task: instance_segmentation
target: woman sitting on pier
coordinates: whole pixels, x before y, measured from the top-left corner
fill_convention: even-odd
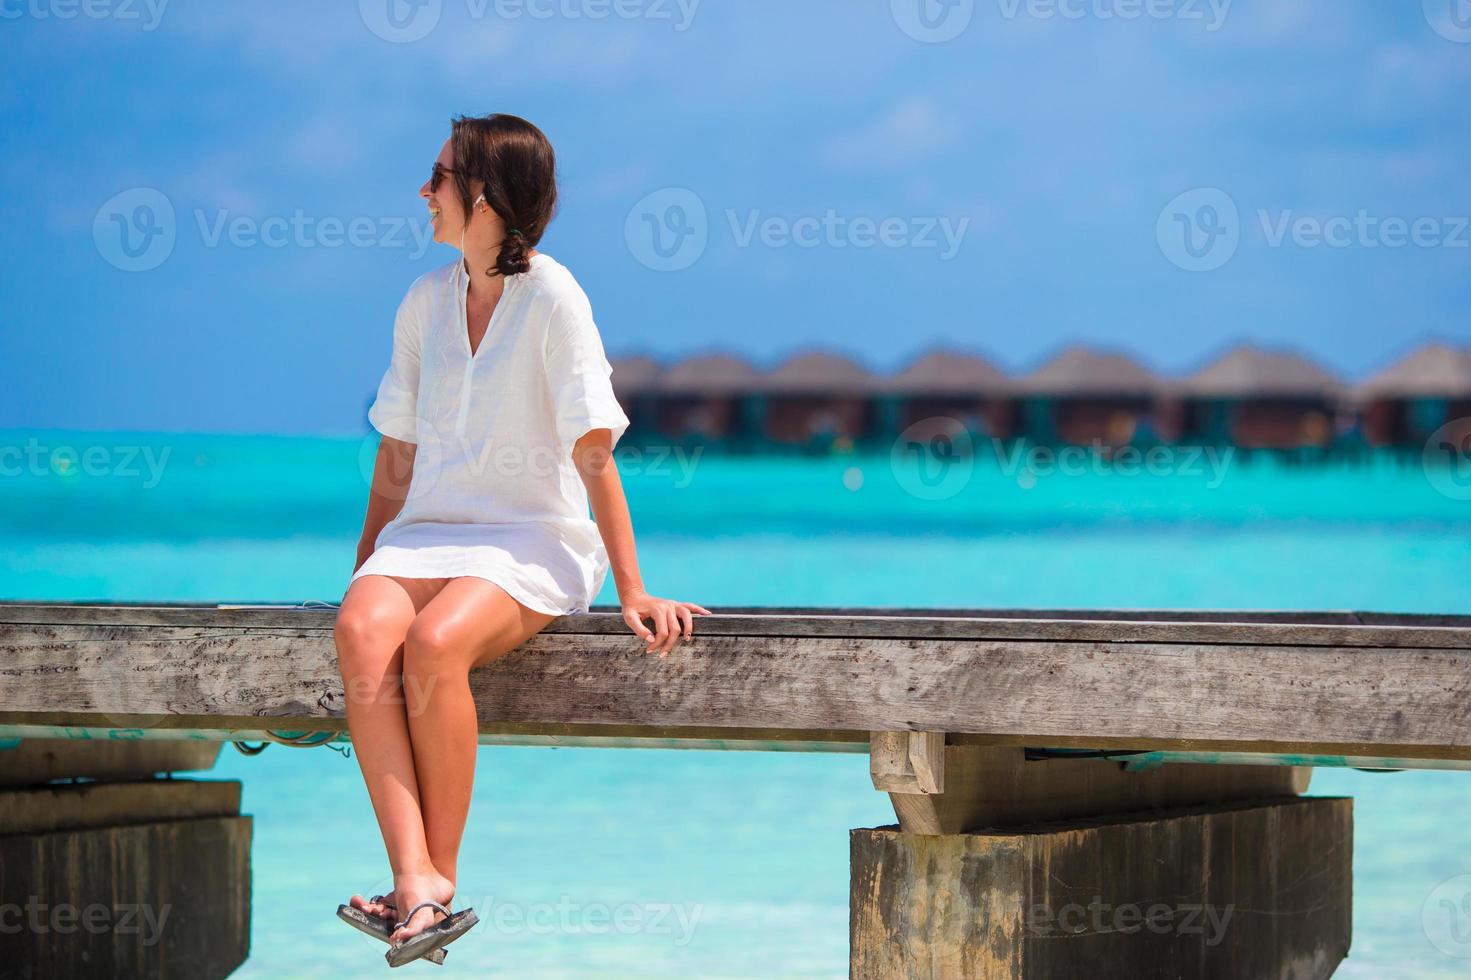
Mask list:
[[[586,297],[568,269],[536,248],[553,214],[557,198],[553,149],[539,128],[515,116],[457,117],[420,194],[428,203],[435,241],[458,245],[460,257],[416,279],[396,312],[391,359],[368,417],[381,436],[357,562],[334,629],[351,737],[379,823],[395,883],[389,896],[353,897],[339,914],[392,943],[387,959],[395,966],[433,952],[475,924],[473,909],[450,913],[459,849],[470,803],[479,733],[468,673],[523,644],[557,617],[586,611],[612,569],[625,623],[663,656],[693,631],[693,616],[710,612],[699,605],[650,596],[640,579],[631,520],[611,450],[630,422],[613,396],[608,362]]]

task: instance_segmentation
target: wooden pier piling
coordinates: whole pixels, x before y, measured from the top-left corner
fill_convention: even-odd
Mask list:
[[[1351,800],[1324,798],[1241,803],[943,835],[909,834],[895,827],[851,831],[850,976],[856,980],[1023,980],[1085,977],[1091,980],[1175,980],[1186,977],[1321,980],[1330,976],[1349,950],[1351,919]]]
[[[0,980],[40,978],[224,978],[245,961],[249,950],[251,817],[240,815],[240,783],[158,777],[154,774],[211,768],[221,743],[149,741],[31,740],[0,752],[0,976]]]
[[[1132,773],[1113,760],[1090,758],[1027,758],[1021,748],[936,744],[935,733],[875,732],[870,756],[875,788],[888,791],[900,825],[851,831],[850,976],[858,980],[1034,980],[1057,977],[1129,980],[1204,977],[1318,980],[1329,977],[1350,948],[1352,801],[1302,798],[1312,770],[1290,766],[1168,765]],[[925,771],[913,782],[894,774],[904,767]]]

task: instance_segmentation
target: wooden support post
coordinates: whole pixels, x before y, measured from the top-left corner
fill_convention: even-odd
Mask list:
[[[1299,795],[1307,789],[1312,769],[1305,767],[1167,764],[1151,770],[1126,771],[1116,762],[1099,759],[1052,759],[1027,762],[1022,748],[945,744],[941,733],[873,732],[870,737],[871,771],[875,789],[888,792],[901,828],[910,833],[956,834],[988,827],[1016,826],[1033,822],[1235,800]]]
[[[851,831],[850,976],[854,980],[1028,980],[1081,977],[1091,980],[1176,980],[1181,977],[1259,978],[1263,980],[1326,980],[1347,953],[1351,934],[1352,800],[1286,798],[1271,802],[1227,804],[970,834],[914,835],[892,827]]]
[[[1351,801],[1300,799],[1312,771],[1304,767],[1168,765],[1136,772],[1104,759],[1058,758],[1028,761],[1022,748],[946,743],[942,732],[873,732],[869,737],[874,788],[889,792],[900,826],[851,832],[850,975],[855,978],[1118,978],[1206,976],[1315,980],[1329,976],[1349,948]]]
[[[153,772],[209,767],[219,750],[219,744],[84,740],[64,743],[28,742],[0,754],[0,845],[0,977],[226,977],[246,960],[249,945],[251,817],[241,815],[239,782],[148,778]],[[82,783],[56,783],[49,780],[79,774],[138,777]]]

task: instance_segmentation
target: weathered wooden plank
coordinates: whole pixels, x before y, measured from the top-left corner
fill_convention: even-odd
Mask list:
[[[1351,942],[1352,800],[1308,798],[1246,805],[1208,807],[1115,819],[1055,823],[1019,831],[930,836],[904,833],[890,827],[850,831],[850,976],[856,980],[1034,980],[1081,977],[1109,980],[1176,980],[1181,977],[1245,977],[1281,980],[1326,980],[1347,953]]]
[[[0,786],[34,785],[68,777],[84,777],[98,779],[148,779],[158,773],[208,770],[214,766],[221,748],[220,743],[119,740],[28,740],[16,746],[0,750]]]
[[[772,749],[790,751],[868,753],[869,733],[860,731],[699,726],[643,725],[576,725],[556,723],[480,723],[481,744],[542,745],[557,747],[676,747],[699,749]],[[19,738],[58,739],[56,734],[39,734],[30,730],[40,727],[102,732],[99,738],[152,741],[151,734],[158,731],[162,737],[207,736],[209,740],[267,741],[271,732],[347,732],[345,717],[254,719],[252,729],[225,727],[220,717],[180,715],[121,715],[128,723],[100,729],[88,724],[89,715],[73,712],[11,712],[0,718],[5,732]]]
[[[1084,744],[1273,751],[1277,746],[1436,758],[1471,754],[1471,652],[1449,649],[1326,648],[1322,647],[834,637],[742,637],[700,634],[664,659],[651,655],[633,634],[543,634],[471,677],[483,725],[585,725],[778,729],[795,732],[912,730],[978,734],[1036,745]],[[262,727],[260,719],[339,721],[344,707],[330,635],[322,630],[175,627],[31,626],[0,627],[0,721],[32,721],[49,713],[87,716],[124,725],[141,714],[211,718],[224,727]]]
[[[1096,759],[1054,758],[1027,762],[1022,748],[963,745],[945,745],[944,791],[926,795],[910,790],[889,793],[901,827],[908,833],[954,834],[1054,820],[1092,817],[1135,811],[1297,795],[1306,791],[1312,770],[1308,767],[1170,764],[1142,771],[1125,771],[1118,763]]]
[[[962,615],[940,610],[884,610],[859,614],[819,610],[772,610],[756,612],[723,612],[697,618],[697,634],[760,637],[851,637],[855,638],[1045,640],[1124,643],[1147,642],[1266,646],[1393,647],[1424,649],[1471,649],[1471,617],[1386,616],[1378,614],[1341,614],[1345,617],[1376,617],[1373,626],[1338,621],[1331,615],[1306,613],[1254,614],[1212,613],[971,610]],[[331,609],[229,608],[173,606],[130,606],[0,603],[0,625],[98,625],[260,629],[330,629],[337,613]],[[631,634],[618,613],[592,612],[555,619],[544,632],[552,634]]]
[[[1259,764],[1281,765],[1271,760],[1277,755],[1310,760],[1319,757],[1338,759],[1337,765],[1363,765],[1375,768],[1441,768],[1437,763],[1458,764],[1471,761],[1471,747],[1386,745],[1356,746],[1339,743],[1288,742],[1264,740],[1198,740],[1154,737],[1121,739],[1099,736],[1051,735],[1044,739],[1023,734],[949,733],[948,744],[999,747],[1036,747],[1089,749],[1123,753],[1171,752],[1208,754],[1237,753],[1243,758],[1222,760],[1232,765]],[[695,749],[761,750],[777,743],[793,751],[838,752],[867,752],[871,735],[867,731],[757,728],[739,726],[533,723],[482,722],[479,731],[486,744],[545,745],[624,748],[656,742]],[[125,723],[108,728],[122,738],[148,738],[152,733],[207,732],[220,737],[236,732],[258,733],[264,727],[277,732],[324,731],[346,733],[345,718],[274,717],[263,719],[225,719],[212,715],[118,715]],[[13,712],[0,714],[0,726],[48,726],[91,727],[97,716],[73,712]],[[241,735],[246,741],[260,741],[259,737]]]
[[[1471,626],[1471,615],[1404,613],[1345,610],[1303,610],[1083,609],[1061,609],[956,607],[722,606],[720,613],[752,616],[785,615],[831,617],[919,617],[1113,621],[1278,623],[1312,625],[1338,625]],[[0,599],[0,622],[8,621],[6,610],[75,610],[78,615],[91,615],[94,610],[116,615],[149,614],[173,612],[189,615],[222,611],[264,613],[332,615],[333,609],[324,605],[174,602],[137,603],[124,601],[91,600],[42,602]],[[589,615],[618,614],[617,606],[593,605]],[[574,621],[582,617],[571,616],[557,622]]]
[[[23,833],[36,834],[172,820],[235,816],[239,814],[242,785],[237,781],[178,779],[146,779],[133,781],[56,784],[0,791],[0,836]]]

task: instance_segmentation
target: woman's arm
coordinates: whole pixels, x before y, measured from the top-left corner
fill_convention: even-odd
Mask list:
[[[412,474],[417,445],[383,435],[377,451],[364,524],[358,545],[354,574],[373,552],[377,537],[385,525],[399,513],[406,499]]]
[[[693,614],[710,614],[709,610],[696,604],[652,597],[645,590],[638,566],[630,513],[611,451],[611,431],[606,428],[589,429],[573,446],[572,456],[588,492],[590,504],[608,555],[625,622],[663,657],[678,643],[681,632],[687,640],[693,634]],[[652,632],[642,623],[645,618],[652,620],[657,632]]]

